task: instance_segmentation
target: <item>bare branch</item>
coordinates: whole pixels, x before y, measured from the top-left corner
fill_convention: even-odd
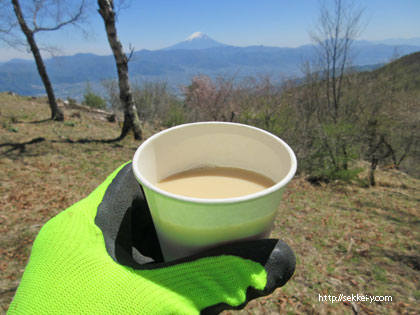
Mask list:
[[[4,39],[4,35],[10,34],[12,31],[18,24],[16,20],[11,17],[13,16],[9,13],[12,10],[10,6],[10,3],[3,0],[0,0],[0,31],[1,39],[5,40]]]
[[[131,60],[133,56],[135,49],[130,42],[129,47],[129,51],[130,51],[128,56],[127,58],[127,62],[128,64]]]
[[[34,5],[33,11],[32,18],[33,29],[37,29],[38,28],[37,24],[38,14],[41,9],[44,2],[43,0],[35,0],[33,1]]]
[[[33,21],[34,27],[33,31],[34,33],[42,31],[55,31],[67,25],[73,24],[77,22],[81,18],[85,11],[86,7],[86,5],[85,0],[82,0],[82,1],[75,14],[70,17],[69,19],[62,21],[61,20],[59,14],[60,10],[58,10],[58,6],[59,4],[57,2],[57,20],[59,21],[56,25],[49,27],[47,27],[37,26],[36,21],[36,19]],[[34,19],[36,16],[35,14]]]

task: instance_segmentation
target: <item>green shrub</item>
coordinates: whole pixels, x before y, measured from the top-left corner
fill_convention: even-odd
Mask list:
[[[310,174],[308,180],[311,182],[326,182],[326,183],[337,180],[348,182],[354,181],[358,178],[358,174],[362,172],[363,168],[338,169],[331,168],[325,168],[321,169],[313,170]]]
[[[68,103],[70,106],[74,106],[77,105],[77,101],[73,98],[68,97],[67,99]]]
[[[92,92],[89,92],[84,95],[84,104],[85,104],[90,107],[95,108],[102,109],[106,108],[106,101],[101,97],[97,95]]]
[[[73,121],[68,121],[64,122],[64,125],[70,127],[75,127],[76,125],[77,124]]]
[[[10,122],[3,122],[2,127],[8,131],[11,132],[17,133],[18,131],[18,127],[12,126],[14,125]]]
[[[181,103],[176,102],[171,104],[167,113],[166,118],[164,122],[165,127],[170,127],[182,124],[186,122],[186,115]]]

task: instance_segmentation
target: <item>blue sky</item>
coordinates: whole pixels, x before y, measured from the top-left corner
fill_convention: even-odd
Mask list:
[[[129,8],[124,9],[119,13],[118,32],[126,51],[130,43],[135,49],[160,49],[174,44],[186,38],[193,33],[199,31],[222,43],[239,46],[260,45],[286,47],[295,47],[310,43],[308,32],[316,25],[319,9],[318,0],[214,0],[210,1],[194,0],[131,0]],[[403,38],[420,37],[420,0],[355,0],[357,6],[364,7],[364,29],[358,39],[377,40],[392,38]],[[102,55],[112,54],[107,42],[102,20],[96,11],[92,9],[88,24],[83,25],[88,35],[84,35],[78,30],[70,29],[37,36],[38,42],[56,46],[60,50],[59,54],[70,55],[80,52],[89,52]],[[13,50],[0,43],[0,62],[13,58],[33,58],[29,53]],[[326,0],[328,4],[333,0]]]

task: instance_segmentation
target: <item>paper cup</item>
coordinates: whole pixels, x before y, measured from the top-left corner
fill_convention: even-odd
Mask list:
[[[282,198],[282,194],[285,187],[295,174],[297,165],[296,157],[291,148],[281,139],[261,129],[241,124],[221,122],[201,122],[181,125],[159,132],[148,139],[137,149],[132,162],[134,175],[142,186],[150,209],[165,261],[181,258],[224,243],[250,239],[256,239],[268,237],[273,225],[274,219]],[[162,179],[185,170],[208,166],[233,167],[256,172],[272,179],[276,184],[258,193],[233,198],[217,199],[194,198],[173,194],[158,188],[156,184]]]

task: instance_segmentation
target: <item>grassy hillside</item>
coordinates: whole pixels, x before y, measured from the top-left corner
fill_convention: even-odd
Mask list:
[[[378,170],[377,178],[378,186],[374,188],[364,188],[356,183],[348,184],[337,182],[322,186],[313,186],[302,177],[293,178],[284,195],[284,202],[280,207],[272,237],[284,239],[295,251],[297,258],[297,267],[294,276],[286,286],[277,290],[270,296],[251,302],[244,310],[224,314],[276,314],[280,313],[301,314],[352,314],[355,310],[360,314],[418,314],[420,300],[420,182],[396,170]],[[8,308],[29,257],[32,244],[41,226],[53,216],[87,195],[121,164],[130,159],[140,143],[128,138],[120,143],[69,143],[65,139],[70,138],[74,140],[82,138],[99,139],[113,138],[119,135],[119,124],[103,121],[85,111],[65,109],[66,121],[61,123],[48,120],[50,114],[46,100],[0,94],[0,308],[3,312]],[[392,295],[392,302],[348,302],[332,303],[319,301],[319,295],[341,295]],[[157,131],[146,126],[145,137]]]
[[[373,79],[375,79],[382,75],[387,75],[392,76],[398,78],[395,88],[401,90],[413,90],[418,91],[420,88],[420,52],[416,52],[397,59],[375,70],[370,73]]]

